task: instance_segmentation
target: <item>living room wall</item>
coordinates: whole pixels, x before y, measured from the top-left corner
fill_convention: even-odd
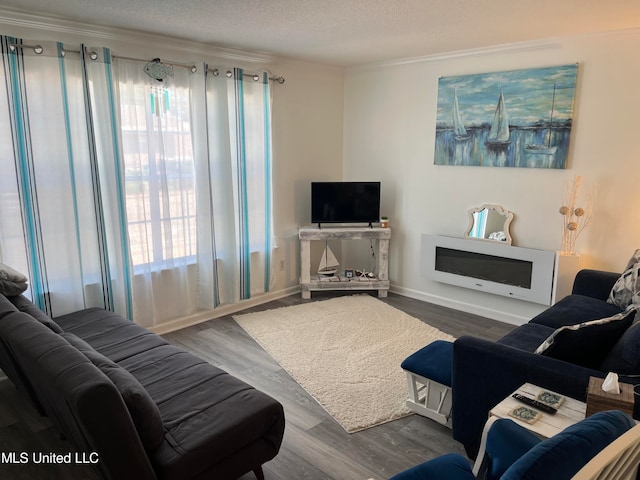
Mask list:
[[[562,201],[565,182],[580,174],[585,184],[596,184],[598,190],[592,223],[577,240],[576,249],[581,257],[580,267],[621,271],[636,248],[640,247],[640,198],[637,194],[637,169],[640,147],[638,140],[640,96],[637,92],[637,79],[640,73],[640,30],[561,38],[425,58],[404,60],[347,69],[345,79],[344,134],[344,178],[348,180],[382,180],[382,215],[389,215],[392,232],[390,259],[390,278],[394,292],[517,324],[525,322],[542,310],[543,306],[432,282],[421,274],[421,234],[463,235],[468,223],[467,209],[485,203],[500,204],[516,214],[511,231],[516,246],[557,251],[561,245],[561,217],[558,211]],[[438,77],[579,63],[574,119],[567,169],[563,170],[450,166],[433,165]]]

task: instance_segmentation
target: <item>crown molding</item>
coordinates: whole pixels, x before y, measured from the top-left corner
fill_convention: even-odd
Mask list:
[[[640,28],[635,28],[613,30],[583,34],[550,38],[539,40],[522,42],[470,49],[454,51],[438,54],[415,57],[403,58],[389,61],[375,62],[347,67],[347,72],[355,72],[420,63],[429,63],[485,56],[519,53],[530,51],[537,51],[560,48],[568,41],[574,39],[582,39],[616,35],[627,35],[640,33]]]
[[[429,63],[484,56],[505,54],[548,49],[557,48],[561,45],[558,41],[550,40],[529,42],[463,50],[417,57],[412,57],[380,62],[376,62],[348,67],[347,71],[351,72],[364,71],[375,69],[421,63]]]
[[[236,62],[268,64],[274,62],[275,56],[265,52],[257,52],[223,47],[213,44],[201,43],[173,37],[146,33],[130,30],[71,21],[57,17],[31,14],[8,8],[3,6],[0,10],[0,26],[4,25],[65,34],[93,40],[119,42],[129,42],[150,47],[156,47],[160,45],[185,54],[195,54],[207,57],[213,57]]]

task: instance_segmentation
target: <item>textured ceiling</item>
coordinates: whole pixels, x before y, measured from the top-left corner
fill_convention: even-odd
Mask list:
[[[214,0],[0,0],[0,6],[29,13],[62,18],[97,25],[122,28],[165,35],[224,47],[264,52],[337,65],[351,65],[430,55],[562,36],[640,27],[640,0]]]

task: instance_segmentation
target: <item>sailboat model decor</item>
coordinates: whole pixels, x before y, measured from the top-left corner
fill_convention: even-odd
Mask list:
[[[335,256],[329,247],[327,242],[325,242],[325,249],[321,258],[320,264],[318,270],[319,275],[329,276],[333,276],[337,271],[337,267],[340,265]]]

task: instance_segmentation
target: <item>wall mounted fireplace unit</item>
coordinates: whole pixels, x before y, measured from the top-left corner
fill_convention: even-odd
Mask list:
[[[422,265],[423,275],[435,281],[509,297],[545,305],[551,305],[556,296],[554,289],[555,275],[556,252],[512,246],[497,242],[463,238],[423,234],[422,239]]]

